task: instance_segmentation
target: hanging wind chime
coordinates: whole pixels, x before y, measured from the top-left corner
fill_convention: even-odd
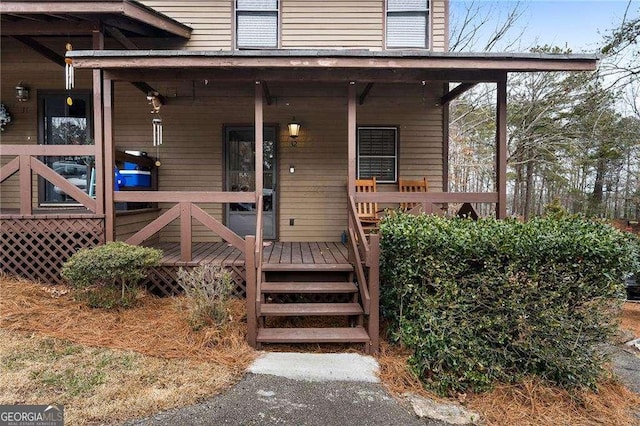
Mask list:
[[[160,116],[160,109],[162,105],[158,92],[148,92],[147,99],[152,108],[150,111],[153,117],[152,119],[153,141],[153,146],[156,147],[156,160],[155,164],[157,168],[161,166],[159,149],[163,142],[163,130],[162,119]]]
[[[65,88],[68,92],[74,89],[75,83],[75,78],[73,62],[72,58],[65,57]],[[69,92],[66,101],[69,106],[73,105],[73,101]],[[66,43],[66,52],[73,50],[72,43]]]

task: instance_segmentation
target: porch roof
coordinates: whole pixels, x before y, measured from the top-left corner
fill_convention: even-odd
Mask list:
[[[93,30],[99,30],[101,25],[117,28],[127,34],[138,36],[175,36],[187,39],[191,37],[191,28],[165,15],[134,0],[98,0],[42,1],[38,0],[20,1],[3,0],[0,5],[1,32],[3,36],[89,35]]]
[[[98,68],[110,71],[110,78],[134,81],[141,78],[154,80],[175,79],[213,78],[233,80],[298,81],[368,81],[375,82],[448,81],[496,81],[509,72],[595,71],[599,57],[594,54],[499,53],[471,53],[394,50],[390,51],[346,50],[278,50],[240,51],[136,50],[83,50],[67,52],[67,56],[74,58],[74,65],[80,68]]]

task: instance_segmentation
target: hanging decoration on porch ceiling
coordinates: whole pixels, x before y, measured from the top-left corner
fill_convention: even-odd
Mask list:
[[[64,62],[65,60],[65,89],[68,91],[74,89],[75,83],[75,76],[73,62],[72,58],[65,57]],[[74,103],[69,92],[66,101],[68,105],[70,106]],[[67,52],[73,50],[73,47],[71,43],[67,42],[65,46]]]
[[[160,145],[162,145],[163,141],[163,128],[162,119],[160,115],[160,111],[162,104],[158,92],[148,92],[147,99],[152,108],[150,111],[153,117],[152,119],[153,139],[153,146],[156,147],[156,168],[161,166],[159,150]]]

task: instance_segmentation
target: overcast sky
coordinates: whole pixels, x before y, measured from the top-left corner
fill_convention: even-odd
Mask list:
[[[637,17],[640,12],[640,0],[632,0],[629,7],[629,0],[527,0],[518,2],[511,0],[475,0],[482,2],[485,6],[490,3],[494,8],[494,14],[498,16],[503,15],[518,3],[520,8],[523,12],[522,18],[518,21],[517,27],[511,34],[512,38],[517,36],[522,32],[521,48],[516,50],[524,50],[533,45],[542,45],[547,44],[572,49],[576,54],[583,51],[590,52],[596,51],[605,33],[621,23],[628,6],[628,17]],[[451,0],[451,15],[462,13],[468,0]]]

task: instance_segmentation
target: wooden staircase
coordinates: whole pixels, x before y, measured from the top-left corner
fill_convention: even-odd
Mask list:
[[[263,343],[360,343],[365,344],[365,350],[369,353],[371,340],[367,331],[364,327],[365,313],[358,296],[359,289],[354,282],[354,267],[349,264],[263,264],[258,287],[256,314],[258,319],[256,343],[259,345]],[[312,327],[272,326],[275,317],[298,317],[293,322],[303,322],[305,317],[343,317],[342,326]]]

